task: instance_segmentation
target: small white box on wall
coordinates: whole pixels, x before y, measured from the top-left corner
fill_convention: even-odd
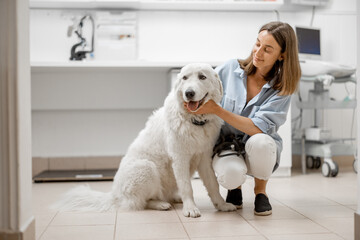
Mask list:
[[[96,33],[96,38],[95,59],[104,61],[125,60],[137,60],[137,14],[135,11],[123,12],[111,12],[101,11],[96,13],[96,24],[97,28]]]

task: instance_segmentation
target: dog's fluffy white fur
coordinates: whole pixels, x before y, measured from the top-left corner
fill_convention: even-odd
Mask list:
[[[192,106],[191,110],[195,110],[202,104],[211,99],[219,103],[222,97],[222,86],[219,77],[210,65],[199,63],[186,65],[180,72],[173,88],[165,100],[164,106],[154,112],[147,122],[145,127],[130,146],[120,165],[113,182],[112,191],[108,193],[99,192],[92,190],[87,186],[81,186],[72,190],[58,203],[56,207],[65,210],[106,210],[119,207],[123,209],[139,210],[146,208],[161,210],[170,210],[172,202],[183,202],[183,215],[190,217],[200,217],[200,212],[194,203],[191,177],[196,169],[204,183],[204,184],[215,207],[221,211],[236,211],[236,206],[225,202],[219,193],[219,186],[211,164],[212,149],[219,135],[222,120],[214,115],[196,115],[188,113],[184,106],[184,101]],[[205,122],[205,125],[196,125],[192,122]]]

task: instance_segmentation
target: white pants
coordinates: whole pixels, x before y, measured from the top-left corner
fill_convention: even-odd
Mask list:
[[[267,134],[260,133],[254,135],[249,138],[245,145],[245,160],[242,155],[238,156],[231,153],[237,153],[231,150],[225,150],[220,153],[215,155],[213,161],[213,167],[220,185],[227,189],[234,189],[240,186],[245,182],[247,174],[259,179],[268,180],[272,174],[276,161],[277,147],[275,141]]]

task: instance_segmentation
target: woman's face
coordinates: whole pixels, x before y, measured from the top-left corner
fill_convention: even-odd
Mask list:
[[[255,44],[252,51],[253,57],[253,63],[257,69],[258,69],[264,74],[265,74],[271,70],[274,64],[277,60],[283,60],[283,54],[281,54],[281,48],[272,35],[266,30],[265,30],[259,33]]]

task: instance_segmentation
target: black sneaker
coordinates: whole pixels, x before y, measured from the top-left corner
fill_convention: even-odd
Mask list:
[[[240,189],[234,189],[232,190],[228,190],[228,193],[226,198],[226,202],[231,203],[237,207],[239,209],[241,209],[243,205],[242,198],[242,190]]]
[[[260,193],[256,195],[255,200],[255,207],[254,211],[255,215],[264,216],[271,215],[272,213],[272,207],[267,196],[264,194]]]

